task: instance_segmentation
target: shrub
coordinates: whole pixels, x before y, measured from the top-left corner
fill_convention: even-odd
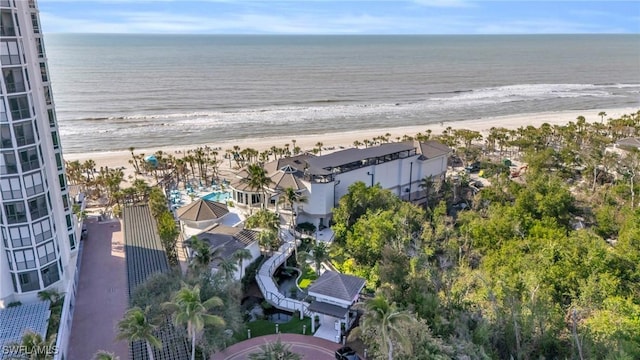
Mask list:
[[[298,224],[296,227],[296,231],[297,231],[304,234],[311,235],[316,231],[316,226],[313,224],[309,222],[305,222]]]

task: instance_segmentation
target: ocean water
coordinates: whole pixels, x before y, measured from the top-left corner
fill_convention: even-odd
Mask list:
[[[435,122],[548,111],[585,110],[640,106],[640,35],[436,36],[308,36],[48,34],[45,41],[63,146],[67,153],[120,150],[133,146],[141,148],[204,143],[240,138],[321,133],[350,130],[427,124]]]

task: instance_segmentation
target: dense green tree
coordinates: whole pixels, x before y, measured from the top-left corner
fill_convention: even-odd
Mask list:
[[[379,184],[369,187],[363,182],[358,181],[349,186],[347,194],[340,199],[338,207],[334,209],[333,218],[335,224],[333,227],[337,241],[342,242],[346,241],[347,232],[356,222],[359,218],[369,212],[375,212],[379,210],[386,210],[392,208],[401,201],[391,192],[383,189]]]
[[[279,248],[281,243],[276,231],[268,229],[270,230],[264,230],[259,233],[258,240],[260,246],[262,250],[269,253],[275,251]]]
[[[279,215],[275,213],[266,209],[261,209],[246,219],[245,226],[251,229],[266,229],[275,231],[279,229],[280,221]]]
[[[177,265],[178,263],[177,248],[176,250],[177,238],[180,232],[180,231],[173,216],[169,211],[164,211],[157,219],[158,233],[166,253],[168,260],[171,265]]]
[[[336,241],[332,247],[332,262],[341,271],[367,278],[367,288],[375,289],[390,303],[395,303],[398,311],[410,311],[418,320],[401,325],[400,332],[412,338],[410,347],[393,349],[395,358],[452,358],[486,359],[490,358],[537,359],[543,358],[580,359],[639,359],[638,314],[640,303],[640,215],[635,197],[638,191],[634,153],[619,158],[603,148],[622,137],[637,135],[640,130],[640,113],[609,121],[606,126],[587,123],[583,117],[565,126],[545,124],[538,128],[527,126],[516,130],[492,129],[486,139],[488,153],[514,156],[528,167],[524,176],[512,179],[504,168],[486,172],[491,185],[484,188],[472,199],[462,191],[455,195],[472,204],[470,211],[453,211],[450,206],[455,184],[449,180],[444,182],[436,197],[444,200],[434,207],[431,201],[426,213],[399,201],[395,195],[377,186],[369,187],[363,183],[355,184],[341,200],[334,213]],[[371,330],[361,334],[374,357],[388,356],[380,347],[384,342],[379,332]],[[446,128],[442,136],[453,142],[463,143],[461,132]],[[583,228],[574,229],[579,220]]]

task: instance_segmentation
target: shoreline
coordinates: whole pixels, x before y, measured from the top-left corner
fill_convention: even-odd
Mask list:
[[[183,155],[185,151],[204,146],[219,148],[219,156],[223,157],[225,150],[237,146],[244,148],[250,147],[262,152],[274,146],[283,147],[287,142],[293,148],[292,139],[296,139],[296,146],[300,147],[303,151],[312,149],[317,142],[323,142],[323,147],[339,149],[339,147],[350,148],[356,140],[361,141],[389,133],[393,142],[396,138],[405,135],[413,136],[420,132],[424,133],[428,130],[432,130],[432,135],[439,135],[448,127],[455,129],[467,129],[481,132],[484,137],[491,127],[503,127],[509,129],[516,129],[520,127],[532,125],[537,127],[544,123],[552,125],[564,125],[575,120],[579,116],[584,116],[588,123],[600,122],[601,118],[597,114],[602,111],[606,112],[605,121],[610,118],[618,118],[625,114],[634,113],[640,109],[632,107],[621,108],[559,111],[519,114],[466,120],[446,121],[424,125],[394,127],[303,135],[284,135],[280,137],[261,137],[231,140],[210,143],[170,146],[160,146],[156,148],[135,149],[133,153],[149,155],[159,150],[169,154]],[[112,168],[124,166],[127,174],[132,169],[128,162],[131,158],[131,153],[127,150],[78,153],[63,154],[65,162],[78,160],[82,162],[90,159],[95,161],[97,168],[104,166]],[[222,167],[229,167],[223,165],[227,162],[221,161]]]

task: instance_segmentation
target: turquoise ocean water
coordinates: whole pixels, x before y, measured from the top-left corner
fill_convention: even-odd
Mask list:
[[[45,39],[63,146],[67,153],[120,150],[132,146],[139,148],[205,143],[238,138],[304,134],[410,125],[544,111],[585,110],[640,106],[640,35],[438,36],[268,36],[200,35],[145,35],[49,34]]]

